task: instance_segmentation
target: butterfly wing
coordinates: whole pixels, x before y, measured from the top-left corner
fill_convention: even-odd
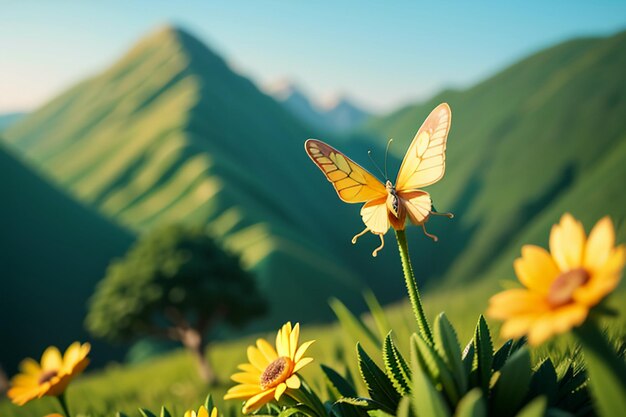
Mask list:
[[[447,103],[442,103],[431,112],[422,125],[415,136],[405,156],[400,168],[396,182],[396,191],[418,189],[433,184],[443,177],[445,169],[445,157],[446,143],[451,121],[451,110]]]
[[[345,202],[350,203],[354,203],[365,202],[379,198],[386,197],[387,193],[385,186],[375,177],[366,170],[339,151],[323,142],[313,139],[308,139],[305,143],[305,151],[333,185],[340,199]]]
[[[390,227],[390,223],[386,203],[386,197],[382,197],[367,202],[362,208],[360,213],[364,223],[372,233],[381,235],[386,233]]]
[[[416,190],[415,191],[399,192],[398,195],[402,203],[411,222],[416,225],[420,225],[424,223],[431,213],[432,203],[430,196],[426,191]]]

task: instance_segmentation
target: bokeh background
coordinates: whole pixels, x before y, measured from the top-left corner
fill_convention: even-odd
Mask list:
[[[287,320],[313,324],[333,321],[328,299],[335,296],[357,313],[366,308],[361,293],[370,288],[382,303],[403,310],[404,286],[392,235],[378,259],[369,256],[378,240],[370,235],[353,247],[349,239],[362,228],[358,207],[343,204],[303,151],[303,141],[312,136],[329,142],[375,173],[366,151],[382,167],[387,139],[394,138],[387,163],[392,180],[410,141],[426,115],[440,102],[449,102],[453,112],[445,179],[428,189],[438,210],[454,212],[455,219],[435,218],[427,226],[441,239],[435,244],[416,229],[409,229],[410,247],[429,304],[458,312],[459,317],[484,310],[488,296],[514,278],[511,265],[523,243],[547,244],[549,227],[567,210],[588,227],[608,213],[616,224],[618,241],[626,239],[626,5],[623,1],[491,3],[348,2],[231,2],[219,5],[206,2],[114,1],[104,3],[3,1],[0,8],[0,365],[9,376],[24,356],[38,357],[48,344],[66,346],[76,339],[94,342],[93,368],[133,358],[131,344],[113,345],[90,336],[84,325],[88,301],[111,261],[122,256],[137,239],[158,227],[180,223],[201,227],[227,250],[241,257],[243,267],[252,272],[269,304],[269,313],[240,329],[216,328],[212,337],[224,340],[271,329]],[[137,358],[163,350],[139,344]]]

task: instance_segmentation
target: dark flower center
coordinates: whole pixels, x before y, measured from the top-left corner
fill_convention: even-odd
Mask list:
[[[53,378],[58,374],[57,370],[49,370],[41,374],[38,381],[39,385],[41,385],[49,381]]]
[[[573,294],[578,288],[587,283],[590,277],[588,272],[582,268],[578,268],[563,273],[558,276],[551,285],[547,297],[548,304],[553,307],[559,307],[571,302]]]
[[[271,388],[276,386],[284,381],[289,377],[292,367],[292,361],[286,357],[280,357],[268,365],[260,377],[260,384],[263,389]]]

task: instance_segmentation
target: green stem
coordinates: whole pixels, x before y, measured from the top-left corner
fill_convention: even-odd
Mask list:
[[[413,311],[416,319],[421,336],[429,343],[433,343],[433,338],[432,333],[424,312],[416,280],[414,274],[409,255],[407,242],[405,232],[404,230],[396,230],[396,235],[406,284]]]
[[[596,320],[589,318],[582,326],[575,328],[574,332],[582,346],[591,389],[599,415],[606,416],[620,415],[626,407],[626,362],[618,356],[612,345],[600,329]]]
[[[56,398],[57,398],[66,417],[71,417],[67,403],[65,391],[64,392],[57,396]]]

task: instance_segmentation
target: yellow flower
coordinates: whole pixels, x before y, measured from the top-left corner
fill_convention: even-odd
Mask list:
[[[492,297],[487,313],[492,318],[506,321],[502,326],[501,335],[505,338],[517,338],[527,334],[530,345],[539,345],[554,335],[562,333],[582,324],[586,320],[589,310],[600,302],[618,286],[622,270],[626,262],[626,248],[623,244],[614,248],[615,236],[613,224],[608,216],[600,220],[593,228],[588,238],[581,223],[567,213],[562,216],[559,224],[552,227],[549,241],[550,253],[543,248],[532,245],[522,246],[522,257],[515,260],[514,267],[517,277],[525,288],[506,290]]]
[[[214,417],[218,417],[218,409],[215,407],[213,407],[210,416],[206,408],[203,404],[199,409],[197,413],[193,410],[189,410],[184,413],[184,417]]]
[[[242,364],[237,367],[243,371],[232,375],[231,379],[239,384],[229,389],[223,399],[247,399],[243,409],[243,414],[256,410],[273,399],[279,400],[282,394],[288,389],[300,389],[301,382],[296,373],[314,359],[307,357],[303,357],[305,352],[314,341],[309,341],[298,347],[299,331],[299,323],[292,327],[289,321],[278,331],[276,338],[276,351],[265,339],[257,339],[256,346],[249,346],[247,352],[249,363]]]
[[[87,343],[81,345],[78,341],[68,347],[63,357],[57,348],[53,346],[47,348],[41,358],[41,364],[29,357],[20,363],[21,373],[13,377],[10,388],[7,394],[14,404],[22,405],[36,398],[40,398],[45,395],[58,396],[64,392],[72,378],[82,372],[89,363],[88,354],[91,346]]]

